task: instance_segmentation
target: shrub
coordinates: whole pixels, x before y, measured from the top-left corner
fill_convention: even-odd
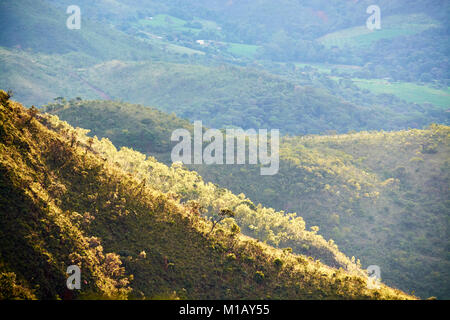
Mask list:
[[[235,254],[233,253],[229,253],[228,255],[227,253],[226,259],[229,261],[235,261],[237,259]]]
[[[276,268],[277,269],[279,269],[277,270],[281,269],[282,265],[283,265],[283,261],[279,258],[277,258],[274,260],[274,264]]]
[[[240,231],[241,231],[239,226],[235,223],[233,223],[233,225],[231,227],[231,231],[233,235],[236,235],[240,233]]]
[[[264,280],[265,276],[263,272],[261,271],[256,271],[255,275],[255,279],[258,283],[262,283]]]

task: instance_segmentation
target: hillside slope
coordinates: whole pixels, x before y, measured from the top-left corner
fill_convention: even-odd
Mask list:
[[[335,130],[342,133],[352,130],[366,130],[380,129],[391,130],[410,127],[420,127],[431,122],[448,121],[448,116],[442,109],[409,104],[398,105],[394,103],[380,105],[375,103],[362,105],[354,104],[334,95],[326,89],[303,85],[266,72],[254,69],[229,66],[210,66],[190,65],[160,62],[132,62],[110,61],[88,68],[78,70],[77,74],[92,85],[103,90],[113,99],[154,106],[160,110],[169,113],[173,112],[179,117],[193,121],[201,119],[206,127],[221,128],[232,125],[244,128],[279,128],[283,134],[299,134],[322,133],[328,130]],[[16,70],[15,74],[21,74],[20,70]]]
[[[397,299],[411,297],[385,286],[375,290],[367,289],[365,278],[327,267],[320,263],[266,246],[239,234],[236,228],[219,227],[211,233],[209,223],[197,215],[194,208],[182,205],[170,197],[143,185],[140,181],[99,157],[91,148],[98,143],[86,138],[86,145],[79,129],[75,130],[56,120],[37,114],[35,109],[26,110],[19,104],[8,100],[8,95],[1,91],[0,159],[1,173],[0,212],[0,250],[1,286],[0,294],[2,298],[72,298],[65,288],[65,267],[74,263],[81,267],[83,283],[81,291],[73,293],[75,298],[140,298],[144,297],[187,298],[283,298],[287,299],[336,298],[374,298]]]
[[[119,151],[107,140],[103,140],[98,143],[94,136],[92,148],[108,161],[121,166],[125,170],[145,183],[162,192],[177,196],[180,201],[195,204],[206,217],[213,218],[222,206],[237,213],[234,219],[244,233],[272,245],[283,248],[290,247],[296,253],[300,253],[320,260],[327,265],[351,271],[361,272],[356,263],[341,253],[332,241],[327,241],[315,232],[306,230],[302,217],[278,211],[255,204],[242,193],[237,195],[215,184],[205,183],[195,171],[188,170],[184,167],[174,164],[169,167],[159,162],[155,158],[146,156],[129,148],[123,148]],[[169,164],[171,160],[168,151],[172,145],[168,141],[172,131],[180,124],[182,128],[192,129],[191,125],[172,116],[168,116],[149,108],[121,103],[103,102],[91,102],[79,101],[81,110],[68,105],[61,110],[57,105],[47,106],[45,110],[57,113],[61,111],[63,115],[70,115],[75,117],[73,123],[83,120],[94,129],[92,133],[102,135],[106,133],[121,147],[135,143],[137,148],[141,148],[162,161]],[[80,128],[82,136],[88,132]],[[122,125],[126,125],[128,129],[123,129]],[[107,115],[107,119],[103,119],[103,115]],[[111,127],[111,121],[116,127]]]
[[[422,297],[435,296],[448,299],[450,292],[450,263],[447,250],[449,243],[449,185],[450,127],[433,125],[423,130],[409,130],[394,132],[363,132],[344,135],[297,137],[285,138],[281,144],[280,156],[281,160],[279,173],[272,177],[260,177],[257,167],[247,166],[243,168],[202,166],[194,167],[206,181],[211,181],[236,192],[244,192],[253,200],[280,210],[298,212],[308,223],[319,226],[322,236],[334,239],[344,253],[357,256],[364,267],[375,263],[381,267],[384,281],[399,288],[412,290]]]
[[[388,283],[406,290],[413,290],[423,297],[435,296],[447,298],[449,290],[448,278],[449,262],[445,249],[448,245],[448,164],[449,150],[448,127],[435,125],[425,130],[410,130],[395,132],[363,132],[345,135],[290,137],[282,140],[280,172],[272,177],[260,177],[258,166],[198,166],[192,167],[207,181],[211,181],[238,194],[242,192],[255,202],[287,212],[296,212],[308,222],[308,226],[319,226],[321,234],[328,239],[332,238],[347,255],[359,257],[364,267],[373,264],[381,265],[383,279]],[[100,137],[109,137],[116,145],[131,147],[156,157],[163,162],[170,163],[170,148],[168,143],[171,131],[178,127],[191,128],[188,123],[181,124],[166,116],[163,122],[164,131],[152,115],[155,111],[150,108],[118,103],[93,101],[78,101],[62,105],[56,104],[45,108],[72,124],[92,129],[92,133]],[[307,244],[297,240],[282,244],[293,247],[294,252],[315,255],[312,251],[304,250]],[[196,200],[201,193],[195,182],[184,181],[183,187],[188,189]],[[262,240],[270,239],[266,234],[253,231],[252,235]],[[146,141],[150,145],[165,144],[160,148],[146,148],[141,141]],[[333,264],[326,256],[315,256],[322,261]],[[241,225],[244,232],[252,232]]]
[[[85,19],[83,10],[82,13],[82,24],[80,30],[71,30],[67,28],[66,21],[69,16],[66,12],[67,7],[58,9],[44,0],[20,0],[16,1],[1,1],[0,6],[0,27],[3,31],[0,35],[0,47],[15,48],[49,54],[65,54],[76,52],[86,58],[101,60],[106,59],[119,59],[132,60],[153,58],[157,49],[124,33],[114,29],[109,26]]]

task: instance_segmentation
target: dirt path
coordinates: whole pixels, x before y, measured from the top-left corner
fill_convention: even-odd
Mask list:
[[[106,93],[97,87],[93,85],[75,73],[69,72],[69,73],[72,77],[76,78],[85,84],[90,88],[98,95],[103,99],[106,100],[112,100],[112,98]]]

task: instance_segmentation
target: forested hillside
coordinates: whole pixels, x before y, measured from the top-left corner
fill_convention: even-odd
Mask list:
[[[424,130],[410,130],[395,132],[363,132],[344,135],[287,137],[282,140],[280,152],[281,162],[280,171],[276,176],[266,177],[258,175],[259,166],[192,166],[207,181],[211,181],[236,193],[244,193],[253,201],[288,212],[296,212],[306,220],[310,226],[318,226],[321,233],[334,240],[346,254],[360,258],[364,267],[375,263],[382,267],[384,281],[404,289],[409,289],[424,297],[432,296],[447,297],[449,293],[448,275],[449,263],[445,249],[448,245],[448,187],[449,127],[434,125]],[[170,163],[170,132],[178,126],[193,130],[187,122],[181,123],[174,116],[155,116],[156,111],[147,107],[116,103],[96,101],[59,102],[46,106],[45,111],[54,113],[75,126],[84,125],[99,137],[109,137],[116,145],[131,147],[154,156],[163,161]],[[288,243],[297,252],[305,252],[305,246]],[[265,234],[259,239],[268,240]],[[141,141],[149,143],[145,147]]]
[[[201,176],[176,164],[169,167],[158,162],[152,157],[146,159],[145,155],[134,151],[128,147],[116,152],[114,146],[104,141],[94,150],[114,163],[121,164],[121,167],[140,179],[146,181],[159,190],[167,193],[174,192],[180,195],[180,201],[194,201],[199,205],[203,213],[209,216],[214,215],[225,203],[228,209],[236,211],[235,220],[246,234],[275,246],[290,247],[296,252],[306,254],[335,267],[341,267],[348,270],[358,270],[357,264],[340,253],[333,241],[327,241],[317,234],[314,228],[310,231],[305,230],[305,223],[302,218],[292,214],[285,215],[284,211],[278,211],[255,204],[243,194],[235,195],[217,185],[203,182]],[[139,149],[139,141],[149,141],[144,150],[169,164],[170,156],[167,152],[171,144],[159,143],[156,137],[161,135],[160,128],[170,136],[171,132],[166,132],[167,128],[173,127],[178,119],[167,117],[163,122],[159,123],[164,117],[152,119],[150,114],[155,111],[142,107],[127,105],[131,109],[124,109],[126,113],[134,107],[137,118],[122,117],[123,112],[120,111],[121,104],[116,104],[115,109],[119,118],[130,125],[130,132],[123,128],[116,131],[107,131],[120,147],[122,141],[136,141]],[[81,121],[86,114],[90,120],[90,124],[101,137],[104,132],[100,123],[104,122],[101,117],[88,111],[97,111],[95,102],[87,102],[85,111],[76,118]],[[140,125],[137,119],[148,119],[144,122],[155,123],[151,131],[147,131],[137,136],[132,128],[138,128],[136,132],[141,132]],[[74,116],[72,108],[68,106],[63,110]],[[106,108],[110,111],[111,103],[102,103],[102,108]],[[183,124],[186,129],[193,129],[190,125]],[[153,153],[148,146],[156,146]],[[54,109],[55,114],[62,110]],[[48,107],[47,111],[51,111],[53,107]],[[126,135],[130,139],[123,139]],[[85,134],[85,130],[80,131]]]
[[[400,292],[384,286],[375,290],[368,290],[364,276],[327,267],[306,257],[275,249],[240,234],[236,225],[211,228],[211,223],[204,219],[199,211],[201,207],[190,202],[179,202],[183,195],[173,188],[167,193],[156,190],[152,184],[126,173],[126,164],[137,161],[128,155],[129,150],[115,151],[111,142],[85,137],[81,129],[76,130],[56,119],[41,115],[34,108],[27,110],[19,104],[8,100],[8,95],[2,90],[0,139],[1,189],[0,207],[2,214],[0,233],[1,298],[71,298],[69,292],[65,291],[65,267],[71,264],[79,265],[83,273],[83,287],[76,297],[143,298],[288,298],[316,298],[410,298]],[[163,165],[151,160],[155,173]],[[229,204],[225,202],[216,209],[223,211]],[[124,159],[115,165],[113,159],[118,157]]]
[[[137,63],[129,64],[116,61],[102,64],[84,71],[81,77],[99,88],[108,88],[107,92],[109,97],[142,104],[149,104],[169,113],[173,112],[178,116],[192,121],[201,119],[206,126],[216,128],[227,126],[236,126],[246,128],[280,128],[283,134],[322,133],[332,129],[341,132],[365,129],[370,130],[380,128],[391,130],[410,126],[419,127],[433,121],[445,120],[449,117],[442,108],[426,107],[409,104],[377,104],[376,99],[361,106],[335,96],[326,89],[302,85],[261,71],[228,66],[214,67],[159,63]],[[123,90],[123,83],[127,83],[127,89]]]
[[[392,132],[363,132],[346,135],[328,136],[294,137],[282,140],[280,155],[281,161],[280,172],[274,177],[262,177],[257,174],[259,169],[254,167],[243,168],[199,166],[196,170],[208,181],[212,181],[237,192],[244,192],[254,200],[281,210],[297,212],[310,223],[319,226],[322,234],[335,240],[343,252],[357,256],[365,266],[375,263],[384,270],[382,278],[388,283],[404,289],[408,288],[421,296],[448,297],[450,285],[448,281],[450,266],[447,253],[448,242],[449,182],[449,127],[434,125],[427,129]]]

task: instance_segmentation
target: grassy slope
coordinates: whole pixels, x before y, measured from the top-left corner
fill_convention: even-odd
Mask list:
[[[95,88],[78,76],[76,70],[81,67],[89,66],[104,60],[117,59],[131,60],[168,58],[172,57],[172,51],[164,49],[160,44],[152,45],[146,42],[138,40],[105,24],[92,22],[82,13],[82,26],[80,30],[69,30],[66,26],[67,15],[64,8],[57,8],[42,0],[21,0],[17,1],[4,1],[0,3],[0,58],[1,86],[18,92],[18,98],[24,103],[37,105],[45,103],[58,96],[80,96],[94,98],[106,98],[99,88]]]
[[[368,47],[372,44],[380,40],[387,39],[391,39],[402,36],[416,34],[431,28],[439,26],[439,22],[431,18],[424,14],[412,14],[410,15],[399,15],[389,16],[381,20],[382,24],[380,30],[370,31],[365,25],[341,30],[328,34],[318,39],[318,41],[328,47],[336,46],[337,47]]]
[[[16,103],[7,101],[6,93],[1,92],[0,160],[1,166],[1,231],[0,236],[1,294],[3,298],[24,297],[51,298],[66,297],[64,273],[66,264],[76,263],[81,266],[84,282],[79,297],[89,298],[102,296],[121,297],[157,296],[191,298],[407,298],[404,294],[386,287],[376,290],[368,290],[363,278],[347,275],[301,257],[282,252],[226,230],[206,236],[209,225],[191,211],[160,193],[141,186],[140,182],[104,161],[89,150],[89,145],[84,145],[83,140],[71,139],[73,129],[59,122],[38,116]],[[283,261],[282,266],[274,262],[276,257]],[[43,123],[60,133],[47,129]]]
[[[100,95],[83,82],[72,72],[68,72],[67,65],[71,65],[69,56],[61,57],[56,56],[38,55],[33,56],[24,52],[9,50],[5,48],[0,48],[0,71],[3,76],[0,80],[1,87],[11,89],[17,93],[16,98],[23,99],[24,103],[37,105],[45,103],[59,96],[79,96],[95,98],[100,98]],[[67,84],[72,83],[72,86]]]
[[[120,58],[133,60],[146,58],[151,59],[155,51],[152,47],[108,26],[92,22],[87,19],[82,19],[82,25],[80,30],[69,30],[66,26],[66,21],[69,16],[65,13],[65,9],[58,9],[42,0],[20,0],[18,1],[4,1],[0,3],[0,27],[2,31],[0,38],[0,45],[8,48],[19,47],[24,50],[28,49],[49,54],[62,54],[72,52],[79,52],[100,59],[109,59]]]
[[[383,93],[395,95],[404,100],[413,103],[421,104],[428,103],[441,107],[446,110],[450,108],[450,88],[444,89],[436,89],[429,86],[416,84],[407,82],[398,82],[390,83],[384,80],[378,79],[352,79],[357,86],[367,89],[378,94]]]

